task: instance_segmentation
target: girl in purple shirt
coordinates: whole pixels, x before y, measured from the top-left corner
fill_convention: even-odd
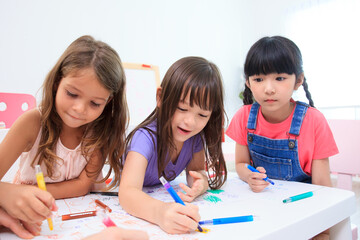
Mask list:
[[[221,146],[221,139],[224,120],[223,87],[220,73],[216,65],[200,57],[186,57],[177,61],[170,67],[157,91],[157,106],[151,114],[128,135],[126,155],[119,188],[119,200],[124,210],[133,215],[158,225],[166,232],[176,234],[188,232],[197,228],[200,217],[197,206],[191,204],[183,205],[174,202],[166,203],[151,197],[142,191],[143,186],[152,186],[160,183],[159,178],[162,176],[169,181],[174,180],[185,168],[188,186],[180,183],[180,187],[186,193],[178,192],[183,201],[190,202],[209,188],[216,189],[220,188],[226,180],[226,168]],[[215,178],[208,178],[210,172],[215,172]]]

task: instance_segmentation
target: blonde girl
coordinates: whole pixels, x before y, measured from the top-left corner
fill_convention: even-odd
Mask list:
[[[115,182],[119,182],[119,158],[124,153],[125,139],[125,131],[128,120],[128,112],[125,93],[125,76],[121,61],[116,51],[104,42],[96,41],[92,36],[82,36],[74,41],[65,51],[44,80],[42,100],[38,109],[31,110],[23,114],[14,124],[0,146],[0,179],[20,155],[20,167],[13,182],[20,184],[36,185],[34,165],[39,164],[45,176],[48,191],[53,195],[55,199],[81,196],[87,194],[93,187],[97,179],[103,183],[113,169],[115,173]],[[109,172],[104,179],[101,173],[103,165],[107,162],[110,166]],[[10,195],[6,205],[16,205],[17,199]]]

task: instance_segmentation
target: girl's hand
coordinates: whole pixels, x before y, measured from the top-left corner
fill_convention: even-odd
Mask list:
[[[102,239],[111,240],[145,240],[149,239],[149,237],[147,233],[143,231],[137,230],[129,230],[118,227],[108,227],[102,231],[96,234],[95,234],[83,239],[84,240],[104,240]]]
[[[196,197],[204,193],[208,188],[208,182],[205,176],[199,172],[195,171],[189,171],[189,175],[193,178],[192,186],[191,188],[184,184],[185,183],[180,183],[179,185],[182,190],[185,191],[186,195],[182,192],[178,192],[179,197],[185,202],[189,202],[193,201]]]
[[[270,184],[266,181],[262,179],[267,178],[266,171],[263,167],[257,167],[257,170],[261,173],[254,172],[250,172],[250,173],[247,178],[246,182],[248,183],[250,187],[253,192],[260,192],[268,186]]]
[[[159,213],[159,226],[166,232],[172,234],[181,234],[189,232],[197,228],[200,217],[197,206],[190,204],[185,205],[185,206],[178,203],[164,203],[164,205]]]
[[[0,209],[0,226],[4,226],[4,227],[8,228],[18,236],[21,238],[30,239],[40,234],[41,228],[41,222],[35,223],[29,223],[23,222],[17,219],[12,217],[6,212],[1,208]]]
[[[51,211],[56,211],[57,207],[55,204],[55,200],[50,193],[42,190],[34,186],[24,185],[19,185],[7,183],[0,183],[0,191],[1,195],[6,194],[7,196],[5,201],[0,200],[0,206],[11,216],[15,218],[29,223],[33,223],[40,222],[52,215]]]

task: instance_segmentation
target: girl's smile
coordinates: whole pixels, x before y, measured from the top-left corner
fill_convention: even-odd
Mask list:
[[[173,134],[174,142],[180,145],[188,139],[193,136],[197,134],[205,127],[209,120],[211,115],[212,111],[202,109],[194,103],[193,107],[190,104],[190,92],[184,100],[179,102],[178,107],[173,116],[172,121],[172,130]]]
[[[61,79],[56,95],[56,110],[65,125],[72,128],[77,128],[93,121],[99,117],[105,107],[110,95],[110,91],[105,88],[99,81],[93,69],[88,68],[69,75]]]

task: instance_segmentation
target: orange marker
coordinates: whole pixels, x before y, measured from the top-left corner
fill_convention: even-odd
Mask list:
[[[83,218],[87,217],[96,216],[96,212],[98,211],[87,211],[87,212],[71,213],[73,214],[62,215],[62,221],[70,220],[79,218]]]
[[[99,200],[96,199],[95,201],[96,205],[101,207],[105,210],[107,210],[110,214],[112,211],[112,209],[105,204]]]

